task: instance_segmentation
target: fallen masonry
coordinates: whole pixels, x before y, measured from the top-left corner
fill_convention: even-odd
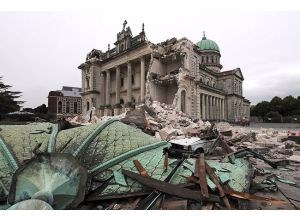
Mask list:
[[[247,127],[232,126],[225,122],[212,123],[190,118],[171,106],[154,101],[148,106],[141,106],[116,117],[105,116],[100,118],[90,113],[89,118],[80,116],[55,123],[30,123],[26,125],[0,125],[0,209],[96,209],[100,210],[139,209],[283,209],[298,209],[300,197],[299,187],[300,145],[295,141],[287,140],[288,132],[269,129],[251,130]]]

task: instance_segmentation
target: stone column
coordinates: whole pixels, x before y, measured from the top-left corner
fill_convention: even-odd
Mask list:
[[[131,102],[133,101],[131,100],[132,98],[132,73],[131,64],[129,61],[127,64],[127,97],[128,103]]]
[[[210,111],[209,113],[210,109],[210,103],[209,99],[210,99],[209,95],[206,95],[206,108],[207,106],[206,111],[206,119],[208,120],[210,117]]]
[[[111,94],[110,96],[111,91],[111,87],[110,72],[108,69],[106,72],[106,99],[105,101],[106,107],[104,111],[105,115],[110,116],[111,114],[111,107],[110,100]]]
[[[216,97],[216,120],[219,120],[219,99],[220,98]]]
[[[141,98],[141,102],[144,103],[145,101],[145,61],[144,57],[141,57],[141,64],[140,62],[141,68],[141,90],[140,88],[141,96],[140,94]]]
[[[110,99],[111,85],[110,76],[110,72],[108,69],[106,72],[106,98],[105,102],[106,100],[106,105],[110,105]]]
[[[205,119],[205,98],[204,94],[201,94],[202,108],[201,118],[202,120]]]
[[[225,120],[225,99],[222,99],[222,119]]]
[[[104,75],[101,71],[100,78],[100,116],[103,116],[104,114],[105,97],[105,86],[104,79]]]
[[[115,115],[119,115],[121,112],[120,97],[120,68],[118,65],[116,68],[116,100],[115,102],[116,106],[114,108],[114,113]]]
[[[212,96],[212,118],[214,121],[215,117],[215,111],[216,107],[215,106],[215,98],[216,97]]]
[[[219,97],[218,102],[218,119],[221,120],[222,119],[221,114],[221,100]]]
[[[211,120],[213,117],[213,108],[212,101],[213,103],[212,97],[213,96],[209,96],[209,119]]]

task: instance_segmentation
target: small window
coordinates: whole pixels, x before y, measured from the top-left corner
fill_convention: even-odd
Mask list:
[[[124,79],[125,78],[121,77],[121,87],[125,86],[124,85]]]
[[[124,104],[124,100],[122,99],[120,99],[120,104]]]
[[[78,109],[77,111],[78,107],[77,102],[74,102],[74,113],[78,113]]]
[[[135,98],[133,97],[132,96],[131,101],[134,105],[136,102]]]
[[[70,113],[70,102],[66,102],[66,113]]]
[[[60,100],[58,103],[58,113],[62,113],[62,102]]]
[[[90,78],[88,77],[86,77],[86,88],[89,89],[90,87]]]
[[[90,107],[90,103],[88,101],[87,103],[87,111],[89,111]]]
[[[132,75],[132,85],[134,85],[135,81],[134,75]]]

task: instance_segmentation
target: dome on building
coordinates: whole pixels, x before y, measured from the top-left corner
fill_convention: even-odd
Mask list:
[[[220,52],[219,47],[216,42],[215,42],[212,40],[207,39],[204,33],[204,35],[201,41],[200,41],[196,44],[199,50],[202,51],[207,50],[211,50],[215,51]]]

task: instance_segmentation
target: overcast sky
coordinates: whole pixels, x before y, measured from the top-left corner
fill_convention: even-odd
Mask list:
[[[207,38],[214,40],[219,46],[222,55],[221,60],[223,71],[240,67],[244,76],[244,96],[254,104],[262,100],[268,100],[277,95],[283,97],[289,95],[300,96],[300,43],[300,12],[244,12],[232,11],[214,12],[213,8],[203,11],[198,10],[201,5],[191,5],[182,0],[180,4],[174,1],[168,3],[152,4],[148,2],[148,5],[137,2],[124,1],[119,8],[113,2],[107,3],[98,9],[92,11],[62,12],[0,12],[0,76],[4,77],[5,83],[13,85],[13,89],[23,92],[22,99],[26,101],[24,107],[35,107],[43,103],[47,104],[48,91],[61,89],[62,85],[81,87],[81,72],[77,68],[85,59],[87,53],[94,48],[105,51],[109,42],[112,47],[116,39],[116,35],[122,28],[122,23],[126,18],[134,36],[140,32],[144,21],[146,34],[149,41],[157,43],[173,37],[186,37],[195,43],[202,39],[202,32],[206,31]]]

